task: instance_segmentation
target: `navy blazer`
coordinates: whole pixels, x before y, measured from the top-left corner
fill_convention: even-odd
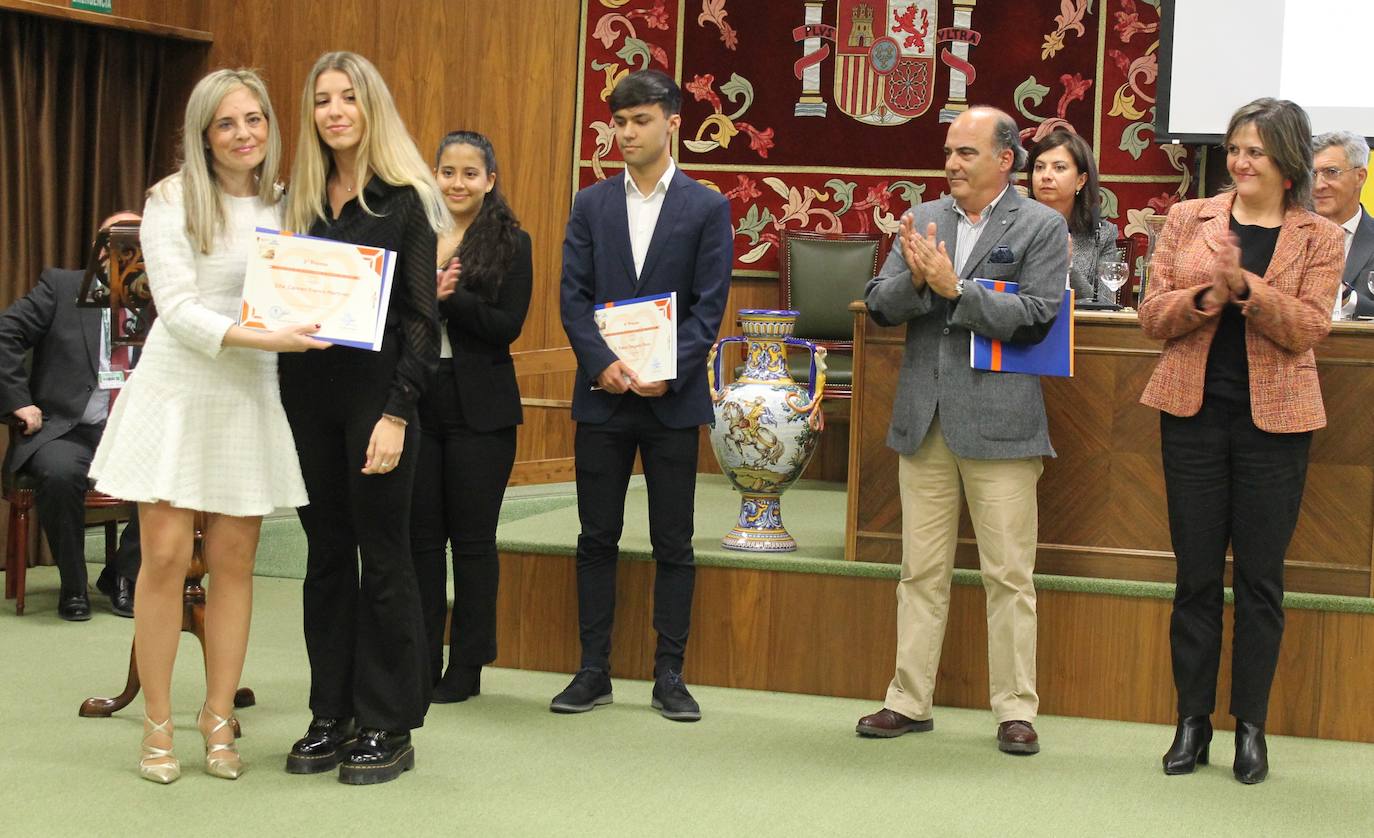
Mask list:
[[[677,375],[663,396],[649,400],[654,414],[668,428],[687,428],[712,422],[713,414],[706,376],[706,357],[718,334],[729,291],[733,254],[733,230],[728,200],[678,169],[670,182],[640,275],[636,278],[629,234],[624,172],[581,190],[576,196],[566,230],[562,259],[561,319],[578,362],[571,412],[575,421],[598,424],[609,420],[623,396],[591,388],[598,375],[617,359],[601,337],[593,318],[596,304],[676,291],[678,300],[677,327],[678,348]]]
[[[520,336],[531,298],[532,278],[531,239],[524,230],[517,230],[515,250],[494,302],[489,303],[460,285],[450,297],[437,303],[440,316],[446,319],[446,328],[453,354],[452,359],[441,359],[440,363],[450,363],[458,391],[463,421],[475,432],[488,432],[520,424],[523,418],[519,391],[509,346]]]
[[[36,405],[43,413],[43,427],[32,436],[16,435],[14,445],[6,455],[6,469],[18,471],[43,444],[62,436],[79,423],[97,383],[98,356],[100,341],[101,309],[75,306],[84,272],[74,270],[46,269],[33,289],[0,314],[0,414],[6,415],[23,406]],[[32,373],[24,369],[25,354],[33,350]]]
[[[1355,288],[1357,296],[1356,316],[1374,316],[1374,234],[1374,219],[1361,207],[1360,220],[1353,237],[1350,250],[1346,257],[1345,266],[1342,278],[1344,285]]]

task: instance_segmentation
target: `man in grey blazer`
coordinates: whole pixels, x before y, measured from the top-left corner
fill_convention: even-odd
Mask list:
[[[950,125],[943,154],[950,195],[916,207],[903,218],[901,231],[883,268],[867,287],[866,302],[872,318],[883,326],[907,325],[906,344],[887,442],[899,455],[899,483],[903,514],[903,566],[898,588],[898,643],[895,672],[882,710],[859,720],[857,733],[880,738],[933,729],[932,700],[946,621],[962,494],[966,496],[977,539],[987,601],[991,705],[996,717],[998,748],[1009,753],[1036,754],[1036,596],[1032,581],[1037,539],[1037,486],[1043,455],[1052,456],[1039,376],[979,371],[970,367],[970,333],[1010,342],[1034,343],[1044,338],[1060,310],[1069,265],[1068,230],[1060,213],[1020,196],[1010,182],[1027,158],[1014,121],[1002,111],[981,107],[967,110]],[[1016,281],[1020,292],[999,292],[977,284],[976,278]]]
[[[1370,150],[1365,138],[1352,131],[1334,131],[1317,136],[1313,142],[1315,179],[1312,187],[1315,211],[1343,228],[1345,235],[1346,262],[1340,290],[1342,302],[1336,304],[1338,313],[1344,316],[1374,316],[1374,219],[1360,204],[1361,192],[1367,178],[1367,166]],[[1349,297],[1353,292],[1355,296],[1353,307]]]
[[[103,338],[102,309],[76,307],[83,271],[48,268],[33,289],[0,314],[0,413],[19,430],[5,456],[5,471],[25,472],[36,481],[35,497],[37,517],[54,556],[61,579],[58,616],[71,622],[91,619],[85,559],[84,508],[90,462],[101,437],[112,391],[99,387],[97,374],[108,365],[109,342]],[[112,611],[119,616],[132,617],[134,583],[141,563],[136,515],[125,529],[112,564],[107,564],[96,587],[110,597]],[[137,213],[121,212],[104,221],[102,230],[119,221],[140,221]],[[32,352],[31,370],[26,368],[26,354]]]

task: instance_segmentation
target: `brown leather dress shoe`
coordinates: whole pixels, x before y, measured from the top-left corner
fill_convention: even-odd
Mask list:
[[[1040,749],[1037,735],[1031,723],[1027,721],[1016,720],[999,723],[997,734],[998,747],[1000,751],[1012,754],[1030,755],[1038,753]]]
[[[856,727],[856,732],[863,736],[886,738],[896,737],[909,732],[926,732],[933,729],[933,719],[919,720],[912,719],[887,708],[883,708],[876,713],[861,718]]]

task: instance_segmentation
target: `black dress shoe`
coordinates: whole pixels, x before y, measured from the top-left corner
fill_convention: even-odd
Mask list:
[[[86,621],[91,619],[91,611],[89,599],[85,592],[73,594],[63,593],[60,598],[57,610],[58,616],[62,619],[68,621]]]
[[[462,702],[473,696],[480,695],[481,666],[471,666],[451,665],[438,683],[434,686],[431,697],[431,702],[441,704]]]
[[[329,771],[336,767],[345,753],[358,737],[352,718],[337,718],[315,717],[311,722],[305,736],[295,742],[287,758],[286,771],[293,774],[311,774]]]
[[[1163,767],[1165,775],[1180,775],[1192,773],[1197,765],[1208,765],[1210,742],[1213,737],[1213,730],[1209,716],[1205,715],[1179,716],[1174,738],[1170,748],[1163,758]]]
[[[108,595],[110,600],[112,612],[117,616],[132,618],[134,614],[134,582],[121,576],[116,578],[112,590]]]
[[[667,670],[656,678],[652,694],[651,706],[659,711],[663,717],[676,721],[698,721],[701,717],[700,707],[691,695],[680,674],[673,670]]]
[[[1267,758],[1267,747],[1264,736],[1263,726],[1236,719],[1235,742],[1235,755],[1233,765],[1233,772],[1237,780],[1245,784],[1256,784],[1265,780],[1269,769]]]
[[[339,782],[356,785],[384,783],[392,780],[414,767],[414,752],[409,731],[392,731],[365,729],[359,735],[353,748],[339,765]]]
[[[580,713],[589,711],[598,706],[612,703],[612,685],[608,673],[601,669],[588,667],[580,670],[574,677],[570,684],[551,701],[550,710],[556,713]]]

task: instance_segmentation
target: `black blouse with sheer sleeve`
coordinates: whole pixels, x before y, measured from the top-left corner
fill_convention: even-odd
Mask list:
[[[390,414],[412,422],[417,401],[432,371],[437,367],[440,345],[434,263],[437,241],[419,196],[411,186],[395,186],[374,175],[362,191],[368,207],[365,211],[356,198],[345,203],[336,220],[317,219],[310,229],[309,235],[357,244],[380,247],[396,252],[397,259],[383,345],[393,341],[401,341],[397,366],[384,411]]]

